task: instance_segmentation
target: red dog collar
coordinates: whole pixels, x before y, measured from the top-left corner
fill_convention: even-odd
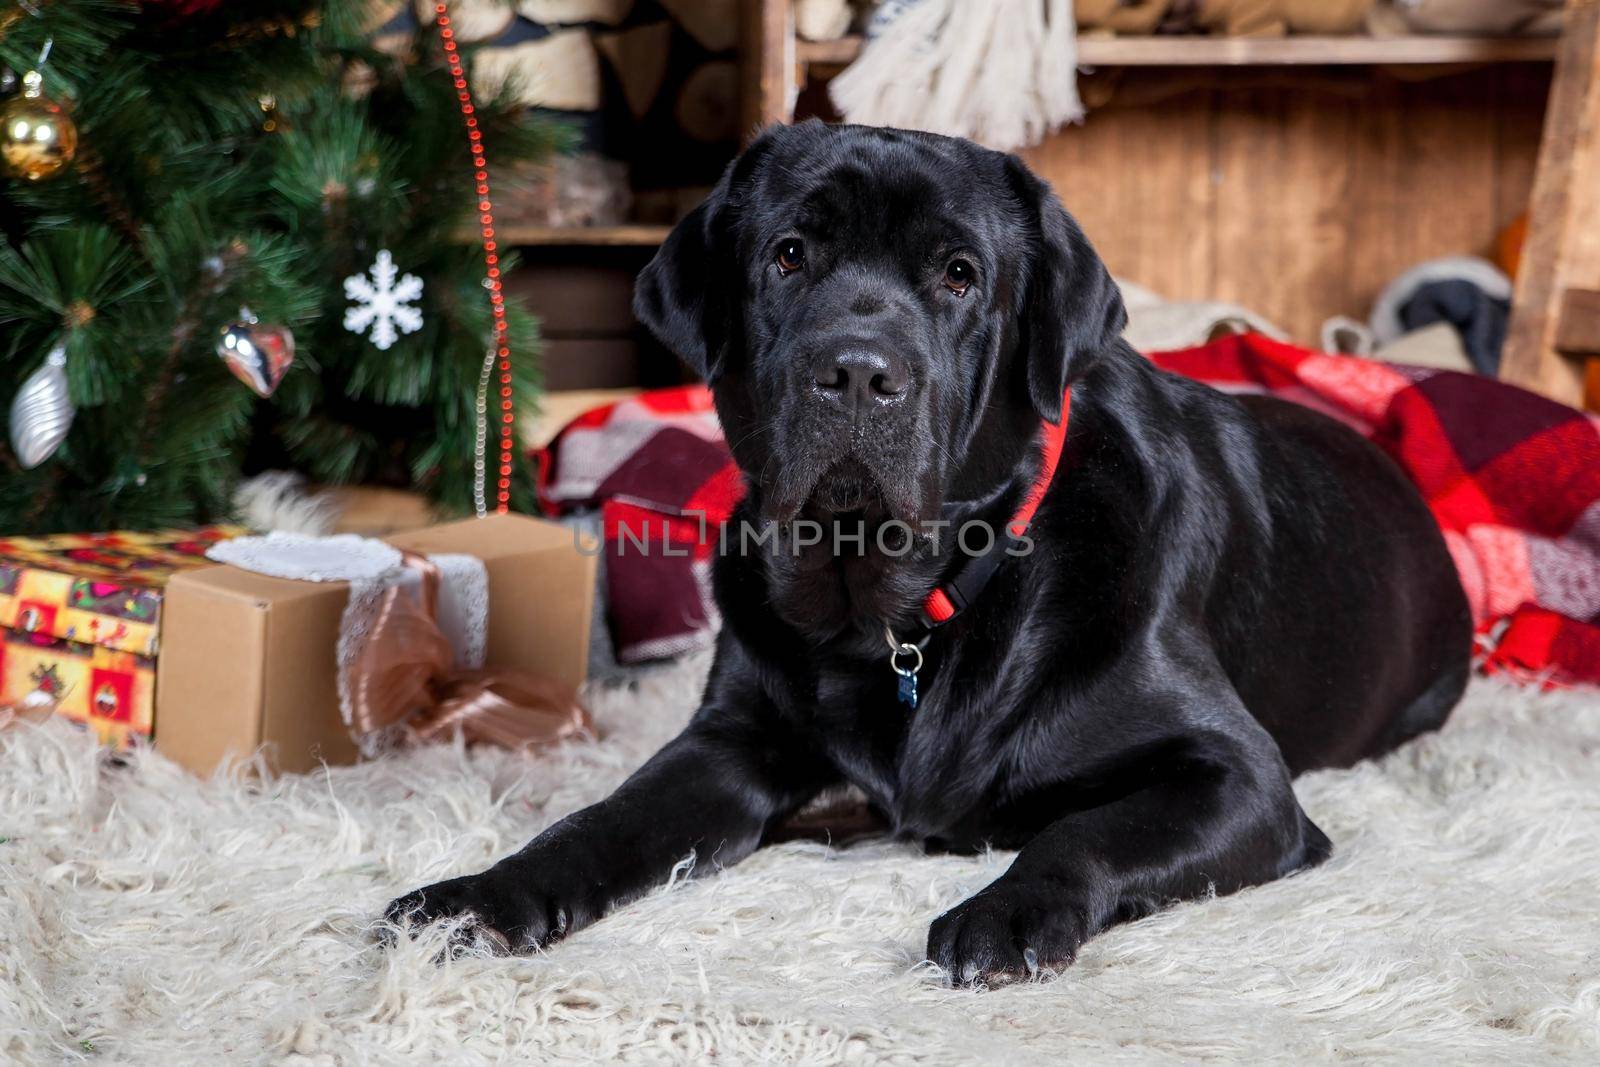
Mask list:
[[[998,540],[983,555],[970,557],[947,582],[935,587],[923,602],[923,623],[929,630],[945,623],[970,606],[998,568],[1009,545]],[[1012,541],[1023,537],[1052,481],[1062,454],[1071,406],[1070,387],[1063,398],[1062,413],[1058,423],[1043,422],[1042,426],[1041,463],[1039,473],[1005,528]]]

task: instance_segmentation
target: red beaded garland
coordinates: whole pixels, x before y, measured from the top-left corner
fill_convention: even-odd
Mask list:
[[[459,54],[450,21],[448,3],[440,2],[435,5],[436,24],[463,117],[473,166],[487,276],[497,349],[497,366],[501,400],[500,457],[495,511],[502,513],[509,511],[514,433],[509,333],[501,287],[486,160],[484,139],[480,130],[470,89]]]

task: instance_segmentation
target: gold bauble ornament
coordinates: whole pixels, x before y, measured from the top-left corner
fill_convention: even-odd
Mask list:
[[[272,93],[265,93],[258,96],[258,104],[262,114],[262,122],[261,129],[265,132],[276,132],[280,130],[281,125],[276,98]]]
[[[38,71],[30,71],[23,78],[23,92],[0,106],[0,168],[10,177],[31,181],[41,181],[53,178],[69,165],[75,157],[78,138],[76,126],[60,104],[45,96],[42,91],[42,78]]]

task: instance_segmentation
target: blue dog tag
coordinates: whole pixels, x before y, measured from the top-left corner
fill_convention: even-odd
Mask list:
[[[892,671],[898,676],[897,698],[909,710],[915,710],[918,703],[918,692],[917,675],[923,665],[923,656],[920,648],[917,644],[897,641],[886,625],[885,630],[891,650],[889,663]],[[909,657],[910,666],[901,666],[901,657]]]
[[[918,694],[917,677],[915,673],[900,673],[898,677],[898,700],[910,710],[915,710],[918,702]]]

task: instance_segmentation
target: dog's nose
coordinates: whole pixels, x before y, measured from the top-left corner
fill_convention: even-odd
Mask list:
[[[868,410],[877,403],[893,400],[906,392],[911,382],[907,362],[899,357],[873,348],[851,347],[820,357],[815,364],[814,379],[820,394],[853,410]]]

